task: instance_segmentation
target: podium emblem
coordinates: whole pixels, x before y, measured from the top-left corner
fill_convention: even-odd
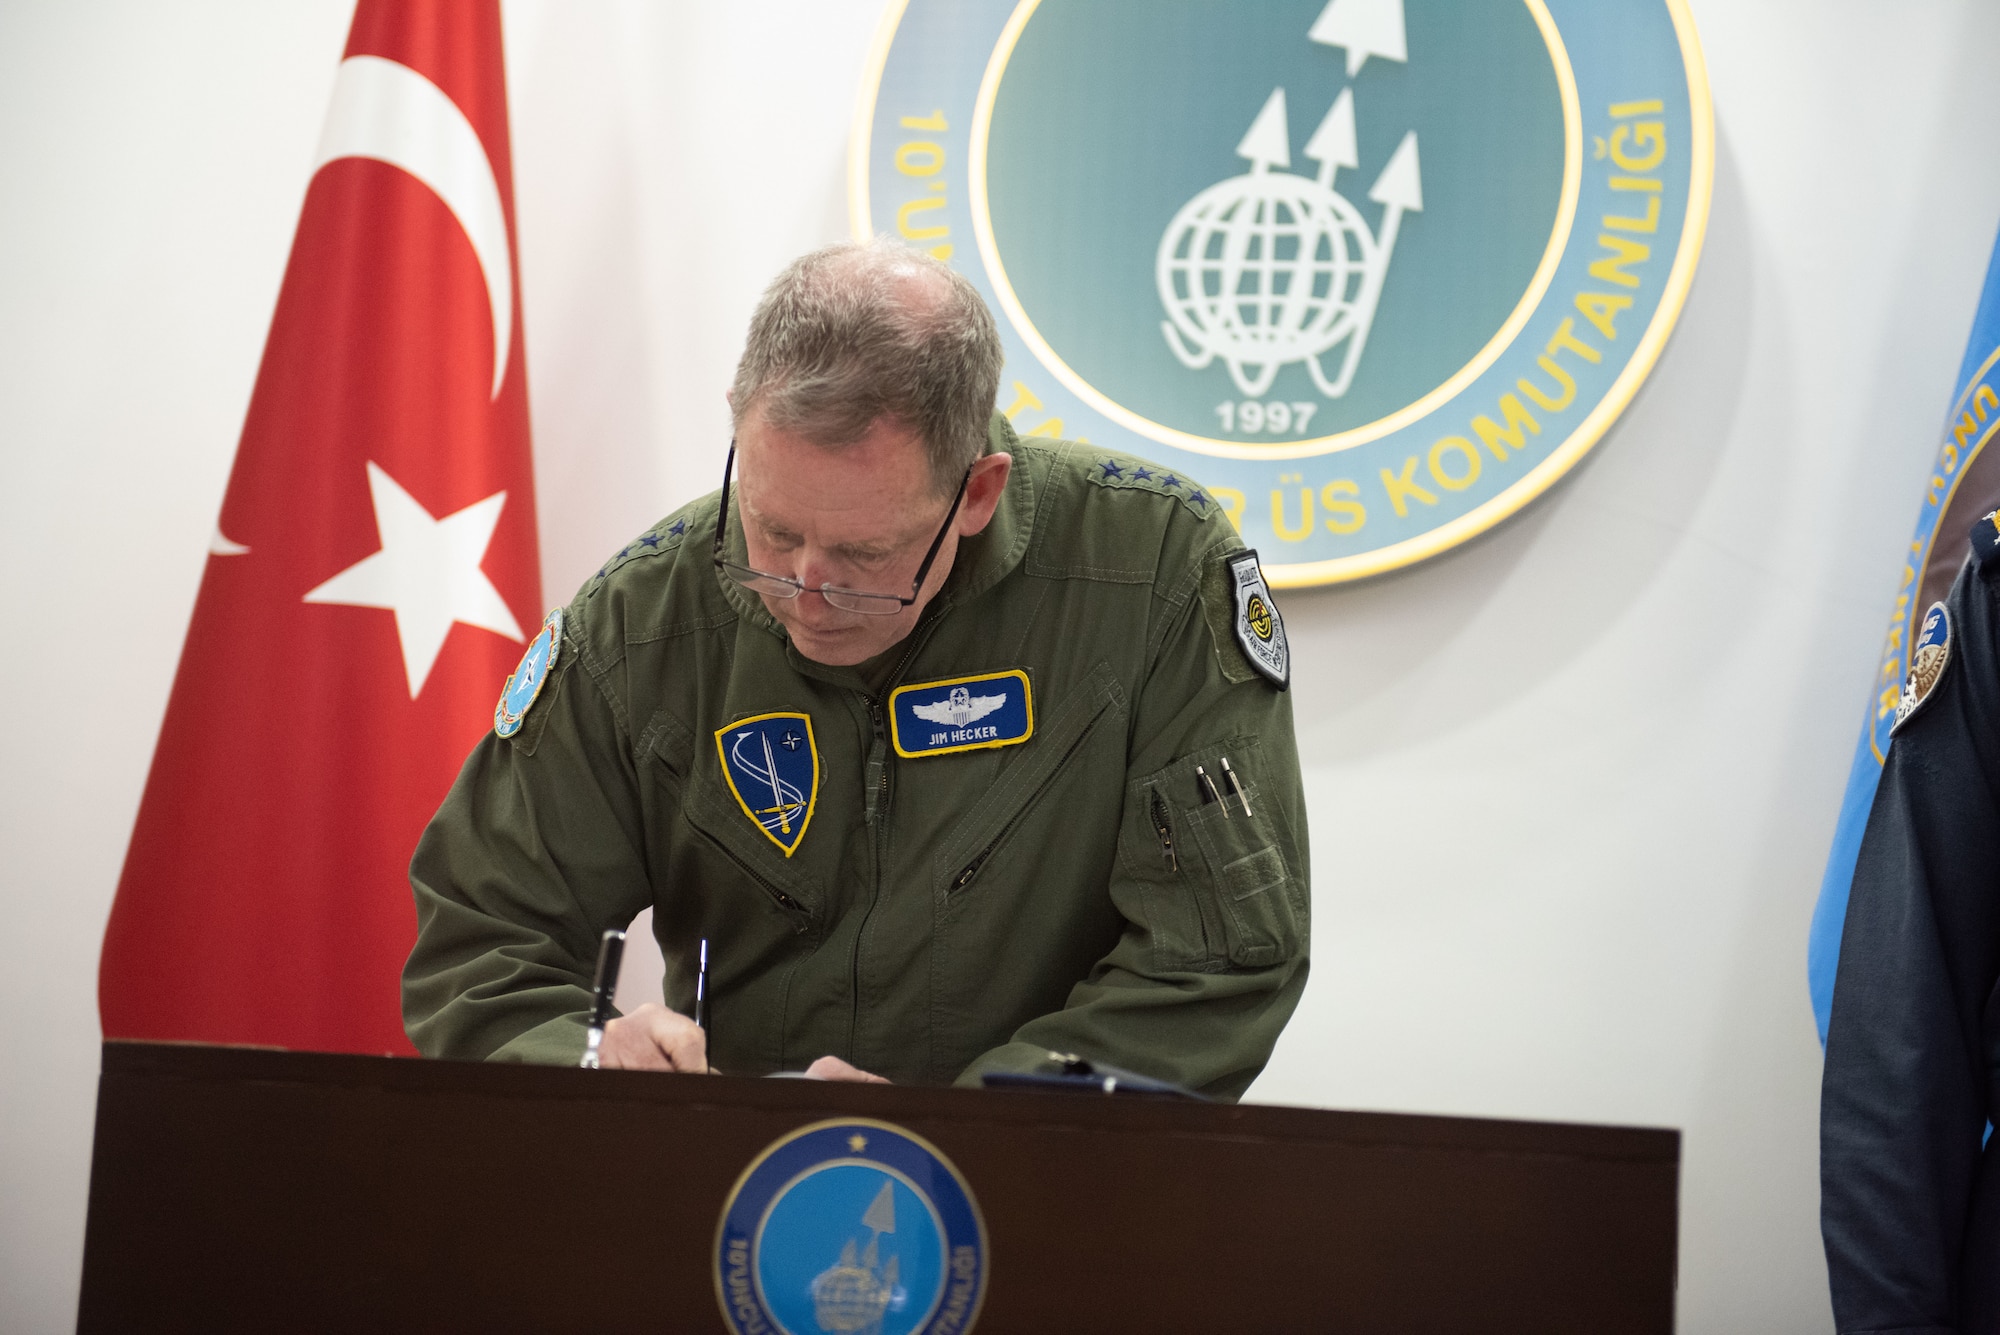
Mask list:
[[[731,1190],[719,1221],[714,1259],[717,1297],[727,1324],[738,1335],[959,1335],[973,1328],[983,1298],[987,1269],[985,1229],[969,1186],[948,1159],[926,1140],[892,1124],[866,1119],[841,1119],[803,1127],[769,1146],[745,1171]]]

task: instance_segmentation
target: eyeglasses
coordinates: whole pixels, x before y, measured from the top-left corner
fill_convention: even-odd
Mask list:
[[[916,572],[909,597],[857,590],[824,583],[817,590],[829,605],[841,610],[872,616],[894,615],[913,605],[960,507],[972,468],[968,466],[947,514]],[[725,558],[723,548],[735,446],[733,439],[725,465],[712,552],[713,563],[743,588],[768,596],[792,600],[807,590],[805,585],[795,578],[769,573]]]

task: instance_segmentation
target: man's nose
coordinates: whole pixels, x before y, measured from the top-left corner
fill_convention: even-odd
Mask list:
[[[819,597],[818,591],[823,583],[839,584],[839,580],[832,572],[831,564],[822,553],[801,549],[794,570],[794,577],[803,585],[806,592],[803,596]]]
[[[842,617],[850,614],[827,603],[820,591],[822,584],[832,584],[839,588],[845,583],[839,571],[823,554],[801,550],[793,574],[804,588],[796,602],[808,611],[808,615],[826,615]]]

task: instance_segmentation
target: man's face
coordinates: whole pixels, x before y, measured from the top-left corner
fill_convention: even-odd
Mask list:
[[[950,572],[960,538],[982,530],[996,508],[1011,460],[1005,455],[988,455],[975,466],[973,481],[914,604],[891,616],[871,616],[834,608],[816,591],[823,584],[907,597],[924,554],[951,506],[952,497],[935,491],[923,442],[917,433],[889,419],[878,420],[858,442],[829,450],[798,434],[769,426],[760,410],[752,410],[737,427],[738,484],[734,490],[743,523],[749,564],[759,570],[798,579],[808,590],[794,599],[759,595],[805,657],[830,666],[855,665],[880,654],[904,639]]]

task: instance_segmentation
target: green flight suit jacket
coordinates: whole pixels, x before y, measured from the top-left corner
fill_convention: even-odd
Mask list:
[[[710,1061],[730,1075],[795,1070],[828,1053],[901,1083],[973,1083],[984,1070],[1031,1070],[1057,1049],[1234,1099],[1262,1069],[1308,975],[1309,901],[1306,825],[1289,696],[1252,670],[1234,635],[1235,601],[1225,561],[1244,547],[1211,497],[1159,467],[1077,443],[1025,444],[996,416],[992,443],[1016,460],[994,520],[961,546],[950,576],[909,637],[886,685],[803,658],[758,599],[713,568],[714,494],[668,517],[589,580],[566,610],[558,660],[516,735],[482,739],[419,844],[411,868],[420,932],[403,977],[406,1029],[429,1056],[575,1063],[583,1049],[597,938],[650,906],[666,963],[665,1004],[691,1012],[698,941],[709,940]],[[896,755],[883,721],[891,688],[1021,668],[1031,682],[1034,732],[1023,744],[914,758]],[[726,781],[718,730],[775,711],[808,715],[819,767],[808,827],[788,856]],[[1226,755],[1248,799],[1206,800],[1195,766],[1214,776]],[[731,518],[728,545],[742,557],[740,526]]]

